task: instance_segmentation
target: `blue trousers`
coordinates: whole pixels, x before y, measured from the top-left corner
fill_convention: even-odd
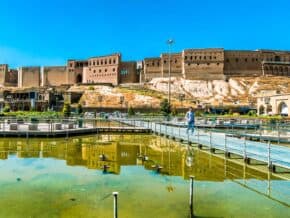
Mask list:
[[[187,133],[188,133],[190,129],[192,134],[194,131],[194,122],[188,122]]]

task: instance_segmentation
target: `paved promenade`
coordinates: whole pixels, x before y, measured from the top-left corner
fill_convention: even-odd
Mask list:
[[[239,138],[232,135],[233,134],[228,135],[227,133],[215,132],[211,130],[204,130],[199,128],[195,129],[194,134],[188,133],[187,135],[186,128],[183,127],[171,126],[156,122],[145,121],[127,120],[121,120],[119,121],[134,126],[149,128],[154,132],[160,134],[177,139],[187,141],[191,143],[195,143],[201,146],[204,146],[208,148],[212,151],[218,150],[223,151],[227,155],[235,154],[243,157],[245,161],[249,162],[252,160],[257,160],[267,164],[269,168],[275,170],[275,167],[279,166],[290,170],[290,148],[265,142],[259,142],[248,140],[244,137],[245,138]]]

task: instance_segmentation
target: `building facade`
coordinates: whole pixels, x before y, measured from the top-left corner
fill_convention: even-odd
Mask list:
[[[129,62],[123,62],[120,53],[110,54],[110,55],[94,57],[83,60],[68,60],[66,66],[39,67],[21,67],[17,70],[9,69],[8,64],[0,64],[0,86],[16,86],[20,88],[27,87],[39,87],[56,86],[80,84],[100,84],[104,83],[108,84],[117,85],[121,83],[128,83],[147,82],[154,78],[165,78],[169,76],[169,67],[172,77],[182,78],[192,80],[223,80],[232,77],[259,76],[267,75],[284,76],[290,76],[290,51],[262,50],[257,50],[253,51],[247,50],[225,50],[221,48],[210,48],[208,49],[186,49],[179,53],[174,53],[170,54],[166,53],[161,54],[160,57],[146,58],[140,62],[133,61]]]
[[[277,115],[290,116],[290,93],[284,94],[280,94],[275,91],[269,91],[265,92],[262,92],[258,98],[257,99],[257,110],[259,115]]]
[[[88,59],[88,67],[85,69],[83,83],[110,83],[114,85],[118,85],[119,83],[119,78],[120,74],[119,70],[121,62],[121,54],[117,53],[118,54],[114,54],[106,56],[95,57]]]
[[[221,48],[211,48],[209,49],[188,49],[184,50],[180,53],[175,53],[171,54],[171,77],[181,77],[185,79],[198,80],[206,80],[225,79],[229,77],[235,77],[271,75],[280,76],[290,76],[290,51],[262,50],[249,51],[243,50],[225,50]],[[148,81],[153,78],[162,77],[168,77],[169,73],[169,58],[168,54],[161,54],[161,57],[149,58],[145,58],[144,61],[143,81]]]

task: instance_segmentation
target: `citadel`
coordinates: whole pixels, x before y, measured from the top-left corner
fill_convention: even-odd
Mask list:
[[[28,67],[24,66],[17,69],[9,69],[8,64],[0,64],[0,87],[16,87],[20,88],[29,87],[44,87],[79,84],[103,84],[101,83],[116,85],[127,83],[147,82],[154,78],[161,77],[168,77],[169,73],[169,66],[171,69],[171,76],[192,80],[198,79],[203,80],[226,79],[229,77],[240,76],[258,76],[267,75],[290,76],[290,51],[264,50],[257,50],[253,51],[241,50],[226,50],[217,48],[211,49],[186,49],[179,53],[168,54],[164,53],[158,57],[146,58],[142,61],[123,61],[120,53],[103,56],[89,58],[85,60],[68,60],[66,66],[32,66]],[[171,63],[169,65],[169,57]]]
[[[171,77],[182,78],[188,80],[222,80],[226,81],[230,78],[235,77],[257,77],[273,75],[275,76],[290,77],[290,51],[270,50],[225,50],[221,48],[211,48],[207,49],[186,49],[178,53],[163,53],[158,57],[145,58],[143,61],[123,61],[120,53],[89,58],[84,60],[68,60],[65,66],[23,66],[16,69],[10,69],[8,64],[0,64],[0,109],[8,103],[12,110],[30,110],[32,107],[38,110],[44,110],[57,107],[61,102],[68,101],[72,103],[76,103],[82,93],[68,93],[69,87],[76,85],[102,85],[117,86],[121,84],[143,84],[149,82],[155,78],[164,78],[168,77],[170,72]]]

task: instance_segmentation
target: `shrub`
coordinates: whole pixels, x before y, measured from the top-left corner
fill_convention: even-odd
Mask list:
[[[77,114],[79,115],[83,113],[83,109],[81,104],[79,103],[77,106]]]
[[[165,116],[168,116],[171,112],[171,106],[168,101],[168,99],[163,99],[160,104],[160,109],[161,113]]]
[[[133,108],[132,107],[131,105],[128,109],[128,115],[131,116],[135,115],[135,112]]]
[[[92,86],[91,86],[87,89],[91,91],[92,91],[96,89]]]
[[[249,116],[257,116],[257,114],[255,110],[251,110],[246,114]]]
[[[63,110],[63,114],[65,117],[69,117],[71,113],[71,105],[67,102],[65,103],[64,104]]]
[[[3,112],[6,113],[6,112],[10,112],[10,107],[7,103],[3,109]]]

